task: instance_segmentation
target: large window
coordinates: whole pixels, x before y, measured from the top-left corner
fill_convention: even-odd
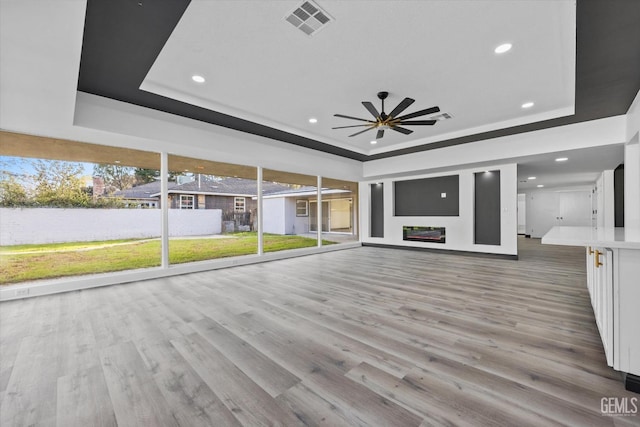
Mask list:
[[[317,234],[310,230],[310,218],[308,214],[309,200],[317,195],[317,177],[274,170],[264,169],[263,174],[263,196],[264,214],[263,223],[265,235],[265,252],[284,250],[294,247],[299,248],[317,246]],[[283,246],[269,243],[272,241],[286,236],[292,244],[291,246]]]
[[[265,253],[318,246],[317,177],[268,169],[262,170],[262,212],[259,212],[258,169],[254,167],[172,155],[167,155],[166,176],[161,175],[160,154],[134,150],[2,132],[3,143],[0,147],[0,261],[3,273],[0,277],[0,285],[4,285],[70,276],[165,267],[176,264],[258,254],[260,246]],[[356,238],[356,194],[354,184],[323,178],[322,201],[322,246]],[[168,209],[168,235],[162,235],[162,209]],[[168,255],[168,266],[163,264],[163,254]],[[263,235],[257,234],[261,222]]]
[[[346,181],[323,177],[322,181],[323,187],[322,195],[323,207],[323,231],[328,231],[327,238],[337,243],[351,242],[358,240],[358,218],[357,214],[358,186],[357,182]],[[311,209],[318,209],[315,203]]]
[[[254,254],[258,253],[258,243],[256,219],[257,205],[257,185],[256,181],[257,169],[253,167],[171,155],[168,157],[170,174],[167,185],[171,202],[169,213],[169,263],[175,264]]]
[[[159,207],[159,180],[160,154],[39,137],[3,133],[3,142],[0,153],[0,262],[3,272],[0,276],[1,285],[80,275],[156,267],[161,265],[161,217]]]

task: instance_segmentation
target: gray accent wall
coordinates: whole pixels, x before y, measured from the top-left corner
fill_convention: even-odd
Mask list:
[[[394,182],[394,216],[459,216],[459,176],[456,175],[438,177],[399,181]]]
[[[370,237],[384,237],[384,183],[376,183],[374,184],[370,184]]]
[[[493,171],[474,173],[474,244],[501,245],[501,211],[500,188],[500,170]]]

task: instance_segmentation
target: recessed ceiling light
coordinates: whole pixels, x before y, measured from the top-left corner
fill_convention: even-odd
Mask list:
[[[512,48],[512,44],[508,43],[504,43],[496,47],[494,51],[495,53],[500,54],[504,53],[508,51]]]
[[[530,108],[534,106],[534,103],[532,102],[527,102],[523,104],[522,103],[521,108],[525,109]]]
[[[537,178],[535,176],[531,176],[531,177],[526,178],[529,180],[534,180]]]
[[[118,160],[115,160],[114,162],[115,164],[119,164],[122,162]]]
[[[536,186],[539,188],[543,188],[545,186],[541,184],[540,184]]]
[[[308,122],[314,124],[318,122],[318,120],[317,119],[312,117],[311,119],[310,117],[308,121],[310,121]]]
[[[375,140],[370,141],[371,144],[375,144],[378,142]]]
[[[192,78],[193,81],[197,83],[203,83],[205,82],[205,78],[203,76],[197,75],[193,75]]]
[[[559,157],[561,158],[556,158],[555,161],[558,162],[563,162],[568,160],[568,158],[564,157]]]

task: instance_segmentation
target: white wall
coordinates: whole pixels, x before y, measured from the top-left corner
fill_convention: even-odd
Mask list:
[[[639,91],[627,114],[627,142],[625,146],[625,197],[625,228],[633,228],[640,229],[640,126],[640,93]]]
[[[263,209],[264,213],[263,220],[263,233],[280,234],[286,234],[286,224],[285,217],[286,213],[285,204],[285,198],[265,198],[263,201]]]
[[[363,176],[370,179],[396,174],[401,175],[409,173],[424,173],[463,168],[467,165],[473,165],[467,167],[487,167],[498,162],[513,163],[520,157],[591,147],[619,144],[626,142],[626,116],[617,116],[602,119],[486,140],[439,149],[420,152],[365,162],[363,169]]]
[[[294,206],[294,211],[293,224],[294,222],[293,231],[294,234],[298,234],[309,233],[310,223],[310,215],[297,217],[295,214],[295,198],[289,198],[291,202]]]
[[[464,169],[445,174],[406,175],[399,178],[389,178],[360,182],[360,195],[361,241],[365,243],[370,243],[476,252],[517,255],[517,164],[508,165],[490,166],[486,168],[493,170],[500,170],[501,214],[501,245],[480,245],[474,244],[474,173],[481,172],[487,169]],[[455,217],[446,216],[420,217],[393,217],[393,182],[398,180],[427,178],[455,174],[459,175],[459,216]],[[369,237],[369,218],[370,197],[369,185],[381,181],[384,185],[384,238],[375,238]],[[446,244],[403,241],[402,230],[403,225],[412,226],[423,226],[446,227]]]
[[[161,211],[157,209],[67,209],[45,208],[0,208],[0,246],[8,245],[110,240],[118,239],[159,237],[161,230]],[[221,209],[199,210],[187,210],[169,209],[169,236],[189,236],[221,234]]]
[[[592,194],[592,186],[580,186],[549,189],[541,189],[529,190],[524,193],[526,198],[526,234],[534,238],[541,238],[554,226],[591,226]]]
[[[614,180],[614,170],[605,170],[599,177],[596,182],[597,202],[597,215],[596,226],[599,228],[610,228],[615,226],[615,203]]]

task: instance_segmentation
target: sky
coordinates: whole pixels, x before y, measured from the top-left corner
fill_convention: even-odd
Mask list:
[[[40,160],[49,161],[46,159],[37,159],[9,156],[0,156],[0,172],[7,172],[19,178],[21,176],[30,175],[34,174],[35,171],[32,164],[35,160]],[[92,177],[94,164],[90,163],[72,162],[74,163],[78,163],[82,165],[84,170],[83,174],[83,178],[87,186],[92,186]]]

